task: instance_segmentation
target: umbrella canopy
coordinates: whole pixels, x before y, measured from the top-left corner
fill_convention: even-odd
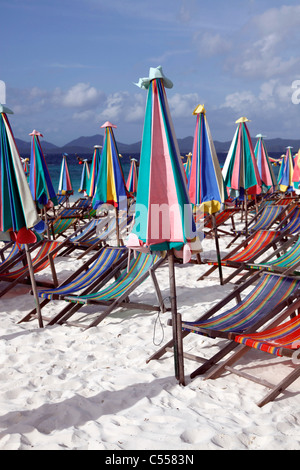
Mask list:
[[[43,207],[58,204],[56,195],[53,186],[47,165],[42,149],[39,138],[44,136],[39,131],[34,130],[28,135],[32,136],[30,166],[31,169],[29,179],[29,185],[32,196],[38,207]]]
[[[63,156],[61,167],[59,183],[58,190],[58,194],[61,195],[71,195],[73,194],[73,190],[70,175],[68,166],[67,159],[68,154],[64,153]]]
[[[191,162],[192,152],[190,152],[186,155],[187,159],[186,162],[183,164],[185,171],[187,179],[189,178],[189,175],[191,167]]]
[[[196,126],[194,136],[193,149],[191,163],[191,167],[188,180],[188,185],[189,193],[192,204],[197,205],[202,212],[211,214],[219,211],[224,201],[224,182],[219,162],[207,120],[204,105],[198,105],[192,113],[197,116],[196,121]]]
[[[88,196],[92,198],[94,194],[100,163],[101,154],[100,149],[103,147],[99,145],[95,145],[94,148],[93,157],[90,170],[90,175],[88,183],[87,191],[86,191]]]
[[[280,191],[284,192],[289,191],[293,191],[293,184],[292,180],[294,167],[294,162],[291,151],[292,147],[288,146],[286,151],[278,177],[278,183]]]
[[[1,183],[0,192],[0,232],[10,232],[11,239],[16,240],[17,243],[24,244],[29,270],[32,287],[36,304],[36,309],[40,327],[43,327],[43,324],[34,275],[28,244],[36,242],[37,238],[35,234],[31,229],[39,226],[41,221],[44,226],[38,215],[35,203],[33,200],[31,193],[12,131],[7,117],[7,113],[13,113],[9,109],[0,104],[0,179]]]
[[[261,194],[261,181],[248,128],[246,122],[250,121],[245,116],[235,121],[238,125],[234,136],[222,170],[225,186],[229,189],[231,197],[237,197],[245,191],[249,194]]]
[[[97,209],[101,204],[106,203],[110,204],[119,209],[126,202],[127,204],[127,197],[128,193],[126,187],[124,176],[114,135],[113,130],[116,126],[107,121],[101,127],[105,129],[104,141],[103,146],[97,180],[93,200],[93,208]]]
[[[223,283],[218,236],[216,222],[214,214],[220,210],[225,198],[225,190],[223,178],[219,162],[207,120],[204,105],[198,105],[192,113],[197,116],[195,129],[190,171],[188,181],[188,186],[191,202],[203,213],[213,214],[212,218],[214,227],[216,248],[219,267],[220,280],[221,284]]]
[[[137,160],[133,158],[131,158],[131,163],[128,176],[126,185],[129,192],[135,196],[137,191],[138,174],[137,173]]]
[[[139,86],[148,90],[144,127],[141,150],[139,173],[139,181],[136,202],[137,208],[140,212],[136,218],[128,242],[136,246],[143,246],[151,251],[161,251],[173,249],[183,252],[184,261],[189,261],[193,247],[193,242],[196,242],[196,231],[192,213],[192,208],[187,188],[183,167],[166,97],[164,79],[156,78],[148,82],[148,79],[140,79]],[[199,245],[195,244],[195,250],[200,249]]]
[[[263,139],[265,137],[261,134],[256,135],[257,140],[254,151],[261,180],[262,184],[261,187],[263,192],[273,191],[278,188],[277,181],[275,176],[273,170],[267,151],[265,143]]]
[[[294,169],[292,179],[293,185],[295,189],[299,189],[300,187],[300,148],[294,158]]]
[[[27,177],[29,177],[30,169],[30,167],[29,158],[21,158],[22,163],[23,165],[24,171]]]
[[[8,231],[17,232],[24,228],[29,229],[34,227],[40,220],[28,184],[21,160],[10,125],[7,117],[7,113],[13,114],[9,109],[0,104],[0,138],[1,136],[0,158],[1,187],[0,194],[0,231],[4,232]]]
[[[78,191],[81,192],[87,192],[89,181],[90,174],[90,170],[88,164],[88,162],[85,158],[82,163],[83,167],[82,170],[80,186]]]
[[[182,252],[184,261],[188,261],[193,250],[201,251],[201,244],[196,234],[196,230],[182,162],[166,96],[165,87],[173,87],[172,82],[164,76],[161,67],[150,68],[149,77],[140,79],[137,85],[147,90],[147,100],[140,158],[139,177],[134,224],[127,241],[127,246],[148,251],[168,251],[170,292],[174,345],[175,374],[180,383],[184,383],[181,326],[180,315],[177,311],[176,289],[173,250]]]

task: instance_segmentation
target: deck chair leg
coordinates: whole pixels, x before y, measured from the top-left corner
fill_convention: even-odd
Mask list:
[[[256,404],[260,407],[264,407],[263,406],[271,401],[272,401],[282,392],[292,383],[300,376],[300,368],[299,366],[294,370],[284,379],[276,386],[259,402]]]
[[[239,346],[233,355],[232,355],[226,360],[222,363],[218,365],[214,368],[206,375],[205,380],[214,379],[216,379],[221,376],[224,371],[225,371],[227,366],[231,366],[241,358],[250,348],[244,345],[239,345]]]
[[[192,378],[203,374],[218,362],[230,352],[238,346],[238,344],[233,342],[230,342],[230,343],[219,351],[219,352],[209,359],[202,365],[189,375]]]

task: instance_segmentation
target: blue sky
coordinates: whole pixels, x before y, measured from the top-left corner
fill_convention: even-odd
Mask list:
[[[133,85],[141,77],[148,76],[149,68],[161,65],[165,74],[174,84],[173,89],[167,89],[167,96],[177,137],[182,138],[194,134],[195,118],[192,114],[194,108],[200,103],[205,105],[207,117],[214,140],[231,141],[236,127],[235,120],[241,116],[250,118],[249,129],[252,136],[261,133],[269,138],[278,137],[295,139],[300,138],[300,104],[294,99],[300,78],[300,6],[298,1],[256,0],[150,0],[25,0],[0,0],[1,21],[0,68],[0,79],[6,83],[6,104],[15,112],[10,121],[16,137],[29,141],[29,134],[34,128],[43,133],[44,139],[58,145],[63,145],[78,137],[103,133],[100,127],[107,119],[116,125],[115,135],[117,142],[130,143],[141,141],[147,92]]]

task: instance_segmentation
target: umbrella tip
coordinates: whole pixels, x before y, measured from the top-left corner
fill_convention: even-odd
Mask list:
[[[101,128],[110,127],[116,128],[118,127],[110,122],[111,121],[106,121],[101,127]]]
[[[34,129],[29,135],[36,135],[42,137],[44,136],[41,134],[41,133]]]
[[[0,103],[0,113],[10,114],[14,114],[13,111],[6,106]]]
[[[256,137],[257,138],[265,138],[266,136],[261,134],[257,134]]]
[[[252,122],[246,117],[242,117],[240,118],[234,122],[238,123],[247,122]]]
[[[204,114],[206,113],[206,111],[204,105],[200,104],[194,109],[193,114],[193,115],[202,114],[200,113]]]

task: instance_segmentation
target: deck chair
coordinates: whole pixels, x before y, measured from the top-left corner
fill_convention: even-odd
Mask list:
[[[105,228],[109,220],[105,217],[101,219],[94,219],[78,227],[67,239],[67,246],[61,256],[65,256],[68,255],[77,248],[77,246],[85,241],[90,239],[94,237],[96,230],[101,230]]]
[[[221,260],[221,265],[225,267],[233,268],[234,270],[228,277],[223,279],[224,284],[230,281],[244,270],[247,269],[251,269],[248,263],[252,263],[264,253],[271,248],[276,249],[284,237],[284,233],[268,230],[259,230],[251,235],[225,256]],[[202,280],[218,268],[218,261],[204,260],[208,265],[212,265],[212,267],[198,278],[198,280]]]
[[[59,219],[59,218],[49,223],[49,227],[53,238],[54,240],[60,236],[66,237],[68,236],[64,233],[67,231],[72,227],[75,232],[79,224],[78,218],[73,218]]]
[[[135,257],[131,258],[128,267],[124,269],[118,278],[107,286],[105,279],[103,282],[103,287],[96,291],[85,295],[71,296],[65,296],[63,300],[75,303],[74,308],[70,310],[65,314],[60,313],[52,319],[49,325],[66,323],[86,329],[96,326],[115,310],[122,307],[123,308],[153,311],[166,311],[154,271],[166,260],[155,255],[138,252]],[[149,275],[153,282],[159,306],[138,303],[129,301],[129,296]],[[88,324],[83,324],[79,321],[69,321],[69,318],[84,305],[97,305],[105,307],[104,311]]]
[[[99,247],[104,246],[108,244],[111,238],[116,238],[116,218],[114,217],[105,222],[98,218],[98,223],[96,226],[95,233],[90,236],[80,240],[74,242],[74,247],[84,251],[78,258],[79,259],[93,250],[99,249]],[[121,241],[123,236],[125,235],[132,218],[130,217],[127,218],[127,214],[126,214],[119,218],[119,234]]]
[[[258,212],[249,223],[248,226],[248,234],[252,234],[259,230],[267,230],[271,229],[273,225],[277,222],[281,222],[286,219],[282,217],[286,211],[288,206],[278,206],[268,205]],[[227,246],[228,249],[241,235],[245,235],[245,230],[237,231],[235,236]]]
[[[282,322],[283,316],[262,332],[239,335],[235,333],[231,335],[231,339],[239,344],[234,353],[225,361],[213,370],[208,378],[212,379],[216,379],[224,372],[230,372],[269,388],[271,390],[256,404],[261,407],[272,401],[280,394],[300,376],[299,356],[300,338],[300,318],[299,311],[295,317],[294,312],[300,308],[300,299],[285,312],[285,318],[289,315],[290,319]],[[287,358],[292,360],[292,371],[278,383],[271,383],[249,374],[240,369],[236,369],[232,366],[251,349],[254,349],[268,353],[272,355]]]
[[[246,263],[246,269],[255,270],[262,270],[270,272],[279,273],[286,276],[293,275],[299,275],[300,273],[297,269],[300,264],[300,238],[298,234],[293,237],[286,242],[280,247],[276,249],[273,253],[266,257],[259,263],[252,262]],[[244,280],[250,273],[246,273],[240,280]]]
[[[263,273],[260,277],[257,272],[253,277],[237,288],[196,320],[192,322],[182,322],[183,338],[192,332],[212,338],[222,338],[228,340],[227,344],[217,353],[210,358],[201,358],[184,353],[184,357],[204,363],[191,374],[191,378],[204,373],[214,366],[222,359],[228,355],[238,344],[231,340],[231,333],[243,334],[255,332],[269,321],[277,316],[285,309],[289,307],[298,300],[300,291],[300,279],[273,274]],[[149,358],[147,362],[153,359],[158,359],[164,355],[174,344],[172,339]],[[241,296],[242,292],[249,288],[253,283],[254,287],[242,300]],[[237,302],[236,305],[226,310],[227,306],[234,298]]]
[[[127,248],[123,247],[105,247],[100,250],[100,254],[96,253],[77,270],[58,286],[51,289],[39,290],[38,294],[41,299],[40,306],[41,309],[51,301],[54,300],[61,300],[67,295],[75,295],[78,293],[82,293],[89,292],[92,288],[96,288],[103,280],[113,275],[126,266],[128,258]],[[36,314],[36,309],[34,309],[20,320],[19,323],[29,321],[37,317]],[[68,308],[64,310],[65,314],[69,309]],[[68,307],[73,306],[69,302]]]
[[[53,260],[58,254],[63,245],[64,244],[57,241],[43,241],[38,245],[38,250],[32,261],[33,269],[35,274],[45,269],[50,266],[52,275],[53,282],[40,281],[36,280],[37,286],[52,286],[57,285],[57,278]],[[20,263],[11,265],[8,270],[0,273],[0,281],[4,281],[10,283],[0,291],[0,298],[16,285],[20,283],[30,284],[29,268],[27,262],[22,263]]]
[[[285,225],[282,221],[278,226],[278,229],[286,231],[289,234],[295,234],[299,233],[300,229],[300,208],[296,206],[290,214],[290,218]]]
[[[215,215],[216,223],[217,228],[219,233],[222,233],[226,235],[232,235],[232,232],[228,232],[223,228],[225,227],[221,228],[229,219],[231,222],[231,227],[233,231],[235,230],[235,226],[234,215],[238,212],[240,212],[240,210],[235,208],[227,208],[220,212]],[[211,215],[209,215],[205,218],[204,222],[204,226],[203,228],[204,236],[206,237],[212,234],[214,229]]]
[[[15,264],[22,253],[24,252],[22,246],[14,242],[8,242],[0,251],[0,273],[8,269],[8,267],[11,263]]]

